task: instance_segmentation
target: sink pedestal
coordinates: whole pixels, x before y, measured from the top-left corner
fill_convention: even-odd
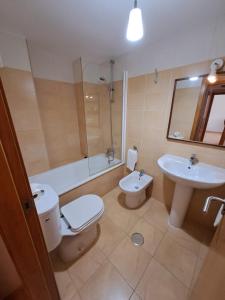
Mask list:
[[[187,211],[191,198],[193,191],[193,189],[194,188],[177,183],[176,182],[175,189],[172,204],[172,206],[169,218],[169,223],[174,226],[177,227],[181,227]]]

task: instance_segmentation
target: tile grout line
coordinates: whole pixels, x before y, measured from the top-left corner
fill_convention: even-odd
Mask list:
[[[159,264],[162,266],[160,267],[162,267],[166,270],[178,281],[179,281],[180,285],[181,283],[182,285],[183,286],[188,290],[191,288],[189,287],[185,284],[177,277],[176,278],[175,274],[172,273],[165,265],[158,261],[159,260],[155,257],[154,256],[155,261]]]

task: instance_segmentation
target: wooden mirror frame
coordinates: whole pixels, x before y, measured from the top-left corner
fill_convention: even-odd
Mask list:
[[[167,137],[166,135],[167,140],[176,142],[181,143],[188,143],[206,146],[214,147],[222,149],[225,149],[225,146],[221,145],[211,144],[213,143],[207,143],[199,141],[184,139],[173,138],[169,135],[172,118],[173,111],[174,105],[175,100],[176,88],[178,82],[183,80],[187,80],[191,77],[183,77],[185,78],[181,78],[175,79],[174,84],[172,100],[170,111],[169,120],[167,130]],[[224,72],[219,72],[216,74],[221,75],[222,75],[223,79],[223,82],[221,83],[217,81],[215,84],[209,84],[205,85],[203,81],[203,83],[200,91],[199,100],[202,98],[202,99],[206,99],[206,96],[209,95],[210,90],[211,92],[212,87],[215,87],[216,92],[213,92],[213,94],[211,94],[210,101],[210,107],[211,107],[213,99],[214,96],[220,94],[225,94],[225,89],[224,87],[224,91],[221,91],[220,87],[217,86],[221,84],[225,85],[225,72],[223,71]],[[205,77],[205,83],[206,81],[206,77],[209,75],[207,74],[197,76],[204,79]],[[193,136],[194,135],[193,130],[194,125],[193,123],[191,135]],[[225,131],[224,133],[223,131],[222,136],[225,135]],[[197,112],[198,108],[197,106],[196,112]],[[195,120],[196,118],[196,114],[195,115]],[[209,118],[209,113],[208,116]]]

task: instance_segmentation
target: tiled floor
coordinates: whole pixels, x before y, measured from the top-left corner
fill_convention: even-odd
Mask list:
[[[147,201],[142,207],[136,210],[129,210],[120,205],[118,199],[122,200],[119,188],[116,188],[104,196],[105,209],[105,213],[100,222],[101,230],[100,237],[94,246],[84,255],[70,266],[63,264],[56,255],[53,260],[55,270],[55,274],[61,297],[64,300],[141,300],[182,300],[187,299],[189,291],[197,277],[204,258],[207,252],[207,246],[203,245],[206,237],[199,229],[192,231],[191,235],[182,230],[171,228],[168,224],[168,213],[163,204],[152,198]],[[131,243],[130,236],[134,232],[139,232],[143,234],[145,240],[144,244],[140,247],[135,246]],[[198,235],[198,240],[191,236]]]

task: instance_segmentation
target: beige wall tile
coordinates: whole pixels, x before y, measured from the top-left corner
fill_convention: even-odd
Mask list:
[[[120,166],[111,171],[88,182],[75,189],[72,190],[60,196],[60,204],[63,205],[78,197],[79,197],[85,194],[89,194],[93,193],[98,195],[101,196],[105,195],[106,193],[110,191],[117,186],[118,186],[119,180],[123,177],[124,173],[124,166]]]
[[[48,152],[48,156],[50,168],[52,168],[78,160],[82,158],[80,146],[80,138],[78,124],[78,110],[75,95],[74,85],[69,83],[62,82],[43,79],[35,78],[35,83],[39,107],[43,130],[45,136],[46,146]]]
[[[1,71],[1,76],[7,100],[10,110],[19,143],[26,168],[28,175],[33,175],[45,171],[49,169],[49,165],[47,149],[45,143],[44,135],[41,121],[38,106],[34,83],[31,72],[7,68],[3,68]]]
[[[225,167],[225,159],[224,150],[180,142],[167,141],[166,136],[175,79],[208,73],[210,62],[207,61],[170,70],[160,71],[158,75],[158,84],[154,82],[155,74],[148,74],[128,79],[127,129],[127,140],[126,145],[127,149],[135,145],[139,148],[139,159],[137,167],[145,170],[154,177],[153,196],[164,203],[170,208],[174,187],[174,183],[170,181],[161,174],[156,162],[159,157],[166,153],[189,157],[192,153],[196,153],[200,160],[204,162],[214,164],[218,166]],[[225,185],[223,187],[211,190],[199,191],[195,191],[186,218],[190,222],[198,223],[208,227],[212,226],[213,221],[217,208],[215,205],[206,217],[201,212],[203,202],[207,196],[211,194],[220,195],[225,192]]]

